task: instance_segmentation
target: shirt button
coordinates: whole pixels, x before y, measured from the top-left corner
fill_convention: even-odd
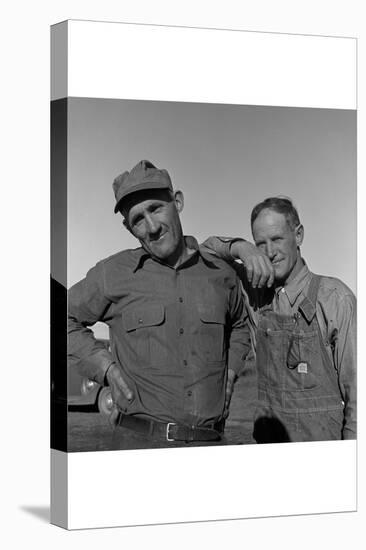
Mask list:
[[[190,390],[188,391],[187,392],[187,396],[191,397],[192,395],[192,391]]]
[[[143,323],[143,320],[142,319],[138,319],[138,323],[141,324]]]
[[[180,328],[179,333],[182,334],[184,333],[184,329],[182,328]]]

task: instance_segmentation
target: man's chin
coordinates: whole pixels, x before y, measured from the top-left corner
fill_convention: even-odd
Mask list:
[[[154,258],[159,261],[163,263],[171,264],[175,264],[178,259],[181,252],[180,247],[176,246],[175,242],[172,242],[166,238],[165,242],[150,242],[148,247],[144,247],[147,252]]]
[[[172,255],[172,254],[169,250],[156,246],[158,247],[152,247],[149,251],[150,255],[157,260],[161,262],[166,263]]]
[[[150,251],[151,255],[160,259],[162,259],[168,256],[169,255],[169,251],[165,248],[167,247],[157,244],[150,246]]]
[[[277,270],[275,266],[274,267],[274,275],[275,283],[278,285],[280,285],[284,283],[286,279],[286,276],[284,272],[278,266]]]

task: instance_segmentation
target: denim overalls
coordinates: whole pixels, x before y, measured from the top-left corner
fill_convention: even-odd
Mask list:
[[[271,304],[260,309],[257,337],[258,405],[255,416],[254,437],[258,443],[294,441],[312,441],[342,439],[343,415],[344,405],[338,384],[337,372],[325,348],[331,344],[323,341],[316,315],[316,303],[320,277],[316,275],[312,275],[307,294],[294,315],[281,315],[273,312]]]

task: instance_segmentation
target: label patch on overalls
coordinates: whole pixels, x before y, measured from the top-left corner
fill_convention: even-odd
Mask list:
[[[306,362],[300,362],[297,367],[298,372],[306,374],[308,371],[308,363]]]

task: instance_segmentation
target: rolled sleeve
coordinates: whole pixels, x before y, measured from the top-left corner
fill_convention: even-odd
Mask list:
[[[235,261],[232,255],[230,250],[231,246],[234,242],[241,241],[245,241],[245,239],[234,237],[211,236],[203,242],[201,246],[205,251],[215,255],[226,261],[230,263]]]

